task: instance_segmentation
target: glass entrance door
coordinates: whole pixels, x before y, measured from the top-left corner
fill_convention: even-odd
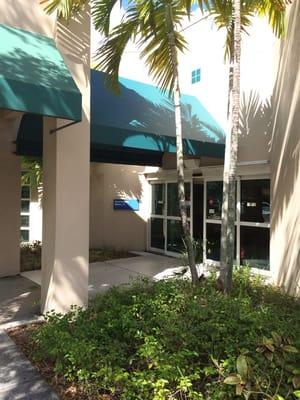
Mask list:
[[[154,251],[158,251],[168,255],[178,255],[184,250],[183,233],[181,225],[178,203],[177,184],[176,182],[166,182],[162,183],[152,183],[152,204],[150,226],[150,250]],[[191,182],[185,182],[186,203],[187,205],[188,218],[191,225],[190,227],[192,233],[192,221],[191,217],[192,213],[192,187]]]

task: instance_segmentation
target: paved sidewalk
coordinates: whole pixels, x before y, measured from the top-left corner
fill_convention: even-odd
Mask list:
[[[4,331],[0,331],[0,400],[59,400],[58,396],[53,391],[50,387],[41,377],[39,373],[32,365]]]

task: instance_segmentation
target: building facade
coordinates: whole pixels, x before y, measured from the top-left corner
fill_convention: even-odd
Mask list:
[[[21,10],[22,17],[14,12],[15,2],[0,1],[0,24],[41,34],[53,39],[83,96],[83,121],[53,134],[45,133],[67,123],[57,119],[53,127],[53,118],[41,117],[42,136],[35,140],[38,120],[26,121],[20,113],[1,111],[1,132],[12,132],[2,136],[0,159],[3,185],[8,189],[2,199],[3,221],[8,233],[0,243],[7,252],[1,249],[0,276],[15,275],[19,270],[18,250],[20,230],[23,241],[43,240],[43,310],[54,308],[65,311],[72,304],[85,304],[87,297],[88,247],[107,247],[119,249],[152,251],[176,257],[183,249],[177,201],[175,152],[170,132],[170,110],[159,96],[134,46],[128,46],[120,70],[123,94],[117,101],[98,86],[102,76],[90,70],[90,47],[93,54],[99,40],[94,31],[90,32],[88,8],[68,26],[44,14],[37,1],[32,0],[32,10]],[[299,294],[300,276],[300,140],[299,127],[300,51],[299,2],[293,2],[288,11],[286,36],[280,41],[275,38],[266,21],[258,19],[243,40],[241,75],[241,131],[239,143],[236,220],[236,263],[243,265],[247,264],[293,294]],[[190,225],[193,237],[203,244],[204,258],[218,260],[220,239],[224,134],[227,130],[228,66],[224,59],[224,32],[215,29],[211,20],[207,18],[193,25],[201,17],[196,14],[195,21],[186,22],[184,28],[191,49],[180,58],[181,91],[187,95],[185,176]],[[44,185],[42,208],[36,192],[26,184],[20,189],[20,157],[13,154],[13,140],[17,140],[17,154],[43,155]],[[71,295],[60,304],[58,293],[66,287]],[[19,140],[24,132],[34,133],[30,140]],[[204,136],[198,143],[194,135]],[[160,118],[149,118],[150,113]],[[122,111],[127,106],[127,114]]]

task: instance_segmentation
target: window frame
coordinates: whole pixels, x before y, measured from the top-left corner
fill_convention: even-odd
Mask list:
[[[195,84],[201,81],[201,68],[197,68],[191,71],[191,84]]]
[[[268,228],[270,231],[270,222],[251,222],[241,221],[241,182],[247,180],[270,180],[270,176],[266,175],[250,175],[244,176],[238,176],[236,182],[237,186],[236,193],[236,217],[235,221],[236,233],[236,252],[235,257],[236,263],[239,267],[241,265],[240,254],[241,236],[240,231],[243,226],[247,227]],[[208,259],[207,254],[207,233],[206,224],[208,223],[221,225],[221,219],[207,219],[207,182],[221,182],[224,180],[219,177],[215,176],[216,177],[204,177],[204,207],[203,230],[203,259],[205,263]],[[252,267],[252,271],[260,273],[270,273],[270,262],[269,265],[269,269],[263,270],[258,268]],[[271,196],[270,197],[270,214],[272,209]],[[270,254],[269,259],[270,261]]]
[[[30,224],[31,220],[30,216],[31,196],[31,185],[30,180],[28,183],[22,184],[21,185],[21,193],[20,204],[22,204],[22,201],[28,201],[29,203],[29,210],[25,212],[26,211],[22,211],[22,208],[20,208],[20,243],[29,243],[30,241]],[[26,198],[22,197],[22,187],[28,187],[29,189],[29,197]],[[28,226],[24,226],[21,224],[22,218],[21,219],[22,216],[26,216],[29,218],[29,222]],[[28,231],[28,241],[25,241],[21,240],[21,232],[23,231]]]
[[[182,255],[180,253],[174,252],[167,250],[167,220],[175,220],[179,221],[181,220],[180,216],[167,216],[168,204],[168,191],[167,193],[169,183],[177,183],[177,179],[169,179],[167,180],[159,180],[150,182],[150,208],[151,206],[150,212],[148,234],[148,249],[151,251],[164,254],[168,256],[179,257]],[[163,219],[163,234],[165,239],[164,242],[164,249],[155,248],[151,246],[151,218],[156,218]],[[160,215],[152,214],[152,209],[153,195],[152,186],[158,184],[163,184],[165,192],[165,200],[163,208],[163,213]],[[190,206],[190,215],[188,218],[190,225],[190,230],[192,238],[193,236],[193,217],[192,219],[193,211],[193,179],[185,179],[185,183],[190,184],[190,199],[191,197]]]

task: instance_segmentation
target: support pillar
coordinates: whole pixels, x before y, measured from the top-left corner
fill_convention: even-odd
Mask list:
[[[20,158],[14,154],[15,148],[13,142],[16,138],[20,120],[20,117],[7,117],[6,112],[0,110],[0,180],[1,184],[0,207],[0,224],[1,228],[0,239],[0,277],[11,276],[19,274],[20,270],[20,206],[21,202],[20,198],[21,182],[21,165]]]
[[[68,25],[58,21],[56,43],[63,56],[82,95],[82,122],[51,134],[49,130],[64,125],[69,121],[59,121],[49,118],[44,118],[43,151],[44,188],[43,201],[43,237],[42,260],[42,283],[41,300],[43,313],[53,310],[63,313],[67,312],[72,305],[84,306],[88,302],[89,236],[89,192],[90,170],[90,17],[88,7],[73,20]]]

